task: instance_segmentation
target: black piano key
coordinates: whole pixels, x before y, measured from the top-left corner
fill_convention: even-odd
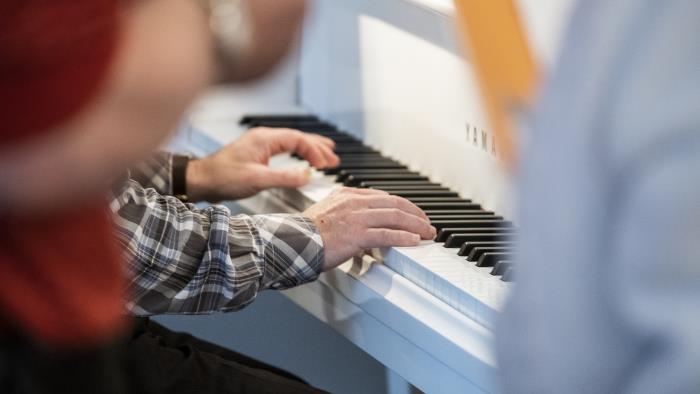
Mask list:
[[[511,266],[512,267],[507,268],[505,272],[503,274],[501,278],[502,281],[507,282],[512,282],[516,273],[516,268]]]
[[[453,197],[457,198],[459,197],[458,193],[452,191],[446,190],[408,190],[404,189],[386,190],[382,189],[390,193],[390,194],[408,198],[409,197]]]
[[[288,128],[297,130],[309,133],[320,134],[321,136],[323,132],[333,133],[337,133],[338,131],[335,126],[326,124],[302,123],[298,123],[284,124],[282,123],[276,124],[268,122],[253,122],[248,125],[249,128],[261,127],[274,128]]]
[[[505,272],[509,269],[514,266],[513,262],[509,260],[500,260],[495,263],[491,272],[491,275],[497,276],[500,275],[504,275]]]
[[[337,154],[350,153],[379,153],[378,151],[372,148],[362,145],[346,145],[348,146],[342,145],[344,146],[336,146],[333,151]]]
[[[338,138],[338,140],[335,140],[335,137],[333,138],[336,143],[334,147],[334,151],[339,152],[346,148],[352,148],[356,151],[351,150],[343,153],[351,153],[349,154],[356,153],[365,154],[369,153],[378,152],[376,150],[368,151],[358,150],[358,148],[370,148],[360,141],[354,140],[348,140],[343,137]]]
[[[369,162],[365,163],[352,163],[344,164],[342,162],[339,166],[332,168],[324,169],[323,172],[328,175],[337,175],[341,171],[345,169],[407,169],[407,167],[403,165],[387,162]]]
[[[348,177],[352,175],[377,174],[408,174],[419,175],[419,173],[411,171],[407,169],[403,168],[395,168],[391,169],[342,169],[338,174],[336,182],[342,182]]]
[[[379,153],[345,153],[344,154],[340,154],[336,155],[342,160],[353,161],[361,160],[378,159],[391,159],[390,157],[384,156]]]
[[[317,121],[319,120],[317,116],[308,114],[250,114],[242,116],[238,124],[246,125],[256,121],[264,122],[267,121],[290,122],[309,121]]]
[[[373,158],[361,158],[343,159],[342,157],[339,166],[349,168],[353,168],[353,166],[361,165],[366,166],[376,164],[387,164],[404,165],[396,160],[384,157],[375,157]],[[373,167],[366,167],[371,169]]]
[[[515,258],[515,254],[511,251],[509,252],[488,252],[481,254],[476,264],[479,267],[491,267],[497,262],[503,260],[511,260]]]
[[[459,256],[469,256],[473,249],[477,247],[514,247],[515,243],[508,241],[473,241],[462,244],[457,254]]]
[[[455,215],[451,215],[433,214],[427,215],[430,220],[503,220],[503,216],[497,216],[492,213],[481,213],[476,210],[474,214]]]
[[[353,145],[363,144],[362,142],[354,137],[348,135],[340,134],[325,134],[319,133],[317,134],[332,140],[338,145],[345,144],[349,144]]]
[[[445,203],[425,203],[417,204],[423,211],[432,210],[481,210],[481,205],[473,203],[453,202],[447,202]]]
[[[457,202],[470,203],[471,200],[464,199],[460,197],[404,197],[415,204],[421,203],[444,202]]]
[[[474,262],[479,260],[483,254],[488,253],[502,253],[513,252],[513,247],[501,247],[480,246],[478,247],[474,247],[466,258],[467,262],[468,261]]]
[[[447,237],[444,246],[450,248],[461,247],[464,243],[473,242],[492,242],[507,241],[512,239],[513,234],[508,232],[492,232],[490,233],[454,233]]]
[[[435,240],[437,242],[445,242],[450,235],[455,234],[471,234],[488,233],[507,234],[511,234],[515,232],[515,228],[498,228],[492,227],[482,228],[448,228],[450,227],[439,230]]]
[[[466,220],[431,220],[431,225],[437,229],[438,231],[444,228],[503,228],[512,227],[512,223],[508,221],[490,219],[488,218],[476,218],[478,219]]]
[[[381,153],[375,152],[348,152],[344,153],[337,153],[338,157],[341,161],[348,162],[357,162],[362,163],[370,161],[390,161],[394,163],[398,163],[399,162],[387,156],[383,156]],[[358,147],[355,145],[349,145],[352,147]],[[335,147],[338,148],[338,146]]]
[[[319,133],[311,133],[331,139],[335,143],[335,147],[342,146],[364,146],[362,141],[358,140],[353,137],[341,134]],[[375,153],[359,152],[358,154],[377,154]],[[357,154],[352,152],[351,152],[347,154]]]
[[[494,215],[494,212],[490,211],[480,210],[423,210],[428,216],[433,215],[468,215],[483,214],[487,214]]]
[[[391,180],[428,180],[428,178],[424,176],[420,175],[404,175],[398,174],[394,175],[388,174],[366,174],[364,175],[352,175],[347,178],[344,183],[345,186],[359,186],[361,182],[368,181]]]
[[[306,132],[310,134],[315,134],[331,138],[350,138],[354,141],[360,141],[352,135],[337,129],[334,125],[321,123],[303,123],[301,124],[296,124],[300,126],[315,130],[300,130]],[[295,124],[290,124],[289,123],[289,128],[294,128]]]
[[[382,190],[388,192],[400,191],[413,192],[419,192],[423,191],[432,192],[441,192],[454,193],[448,188],[437,185],[400,185],[398,186],[370,186],[369,188],[378,190]],[[364,181],[362,186],[365,186],[366,182]]]
[[[366,188],[373,187],[380,187],[403,186],[413,186],[411,187],[420,186],[425,186],[427,187],[431,186],[442,187],[440,184],[429,181],[368,181],[360,183],[360,187]]]
[[[395,173],[402,174],[406,174],[406,173],[419,175],[419,172],[412,171],[406,168],[341,168],[339,172],[338,171],[338,176],[346,177],[355,174],[359,175],[368,174],[391,174]],[[379,165],[386,164],[393,164],[389,161],[384,162],[378,162]]]
[[[451,210],[429,210],[424,212],[429,216],[433,216],[437,218],[443,217],[445,218],[453,216],[472,216],[492,218],[492,217],[496,216],[494,212],[490,211],[478,210],[461,210],[456,213]]]
[[[326,122],[318,121],[292,121],[294,122],[286,121],[262,120],[255,120],[257,121],[252,121],[247,124],[250,127],[288,128],[292,128],[298,130],[312,132],[316,131],[321,132],[338,132],[337,126]]]

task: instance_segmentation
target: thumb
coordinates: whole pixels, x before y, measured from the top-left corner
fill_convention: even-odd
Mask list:
[[[308,183],[310,179],[310,168],[296,169],[271,169],[266,167],[259,172],[257,177],[259,186],[263,189],[278,187],[299,187]]]

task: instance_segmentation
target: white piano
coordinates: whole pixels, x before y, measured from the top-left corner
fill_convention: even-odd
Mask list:
[[[254,86],[215,90],[202,99],[192,111],[185,139],[189,151],[200,154],[213,151],[246,131],[239,121],[246,114],[312,114],[396,161],[507,220],[514,217],[509,179],[499,166],[497,151],[480,106],[478,91],[467,61],[461,54],[450,0],[318,0],[313,8],[298,51],[271,79]],[[491,274],[492,267],[478,267],[457,254],[458,248],[446,248],[442,242],[429,241],[418,247],[382,250],[379,264],[370,255],[323,275],[317,282],[283,292],[286,296],[423,392],[434,393],[498,392],[497,366],[492,347],[492,328],[511,284]],[[558,0],[520,1],[531,41],[545,67],[555,55],[557,40],[570,1]],[[315,172],[311,184],[297,190],[270,190],[239,204],[250,213],[299,212],[337,187],[336,176]],[[274,158],[272,166],[305,166],[304,162],[288,156]]]

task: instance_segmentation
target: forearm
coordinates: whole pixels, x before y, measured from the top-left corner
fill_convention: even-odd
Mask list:
[[[321,239],[311,222],[299,216],[259,216],[231,215],[228,209],[222,206],[214,206],[201,210],[185,204],[173,197],[162,196],[152,189],[145,189],[132,180],[114,198],[111,204],[117,226],[117,238],[125,248],[130,279],[127,308],[136,315],[149,315],[161,313],[180,313],[189,314],[240,309],[253,301],[259,291],[269,288],[288,288],[316,279],[321,269],[323,254]]]

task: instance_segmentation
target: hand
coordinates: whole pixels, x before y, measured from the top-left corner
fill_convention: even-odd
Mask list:
[[[325,251],[324,271],[334,268],[367,249],[392,246],[415,246],[423,239],[431,239],[435,237],[436,231],[422,210],[407,200],[382,191],[367,189],[341,188],[306,210],[303,214],[313,220],[322,237]]]
[[[189,163],[186,176],[188,196],[194,201],[218,201],[228,199],[237,199],[249,197],[267,188],[280,187],[300,187],[309,182],[309,170],[270,169],[267,164],[270,158],[279,153],[294,152],[309,161],[311,165],[317,168],[333,167],[339,165],[339,158],[333,153],[334,141],[321,136],[289,129],[277,128],[253,128],[237,140],[215,153],[199,160],[193,160]]]

